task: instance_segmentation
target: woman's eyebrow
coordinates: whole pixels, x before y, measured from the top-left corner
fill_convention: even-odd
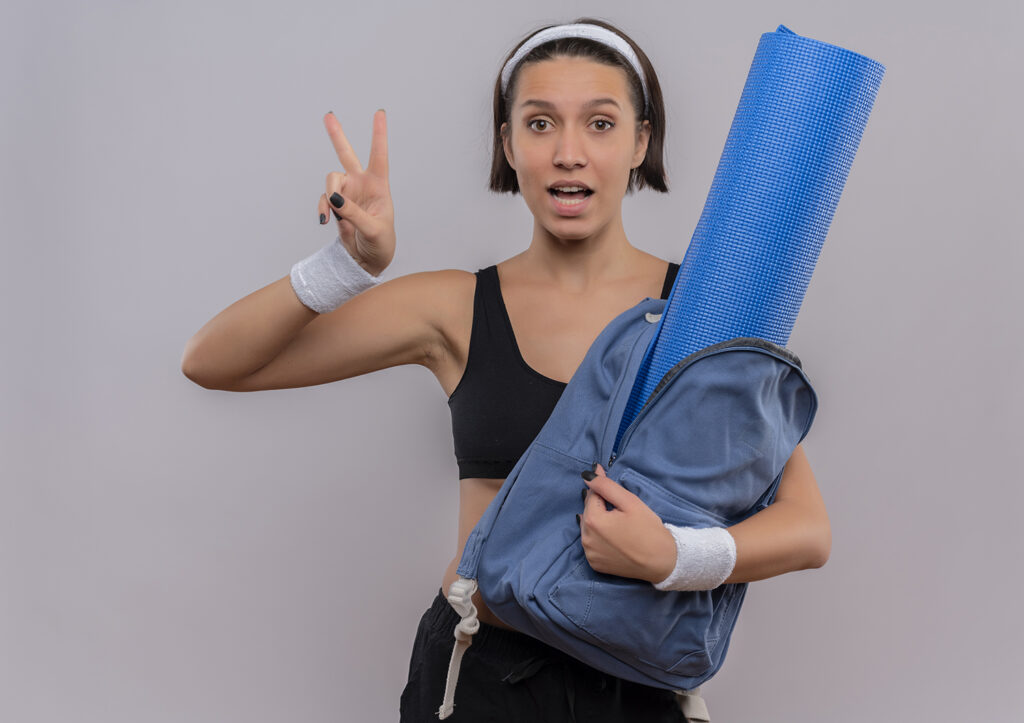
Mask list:
[[[527,99],[520,104],[520,107],[533,106],[546,110],[555,110],[554,104],[548,101],[537,99]],[[617,101],[611,98],[597,98],[589,101],[582,106],[585,110],[599,105],[610,104],[621,110],[621,107]]]

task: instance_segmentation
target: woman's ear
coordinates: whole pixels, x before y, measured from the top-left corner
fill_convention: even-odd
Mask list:
[[[638,132],[634,156],[633,156],[631,168],[636,168],[643,163],[649,143],[651,132],[651,125],[649,120],[644,120]]]
[[[500,127],[500,136],[501,134],[503,148],[506,159],[510,167],[515,171],[515,166],[512,160],[511,140],[510,139],[508,123],[507,122],[503,122]]]

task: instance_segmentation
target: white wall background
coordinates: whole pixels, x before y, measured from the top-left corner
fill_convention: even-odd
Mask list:
[[[660,74],[668,106],[670,195],[643,193],[626,200],[625,225],[635,245],[679,261],[700,214],[759,36],[783,23],[796,32],[864,53],[888,69],[791,340],[815,386],[822,406],[805,446],[828,504],[835,543],[827,566],[751,585],[725,667],[703,687],[715,722],[1018,721],[1024,718],[1018,686],[1024,669],[1019,511],[1023,503],[1024,349],[1022,270],[1021,3],[1013,2],[807,1],[422,3],[14,2],[0,8],[2,313],[0,495],[0,720],[30,723],[396,720],[415,628],[456,548],[457,476],[444,392],[425,369],[407,366],[315,388],[245,394],[205,391],[180,374],[185,341],[222,307],[287,273],[292,263],[330,240],[333,226],[319,227],[315,208],[327,171],[340,170],[320,120],[332,108],[365,160],[373,110],[386,107],[399,248],[389,275],[443,267],[475,270],[526,248],[532,221],[521,199],[487,193],[490,93],[501,59],[521,36],[542,24],[591,14],[619,24],[645,48]]]

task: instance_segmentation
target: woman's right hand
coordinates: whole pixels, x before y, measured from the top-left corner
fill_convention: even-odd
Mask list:
[[[389,265],[394,256],[396,240],[394,225],[394,210],[389,188],[386,128],[386,117],[383,108],[374,113],[369,165],[364,170],[346,137],[337,118],[330,112],[325,115],[324,123],[338,158],[345,171],[328,173],[326,181],[326,191],[319,199],[319,213],[324,216],[330,211],[334,214],[342,243],[353,258],[371,274],[378,275]],[[344,200],[340,208],[331,203],[332,194],[337,194]]]

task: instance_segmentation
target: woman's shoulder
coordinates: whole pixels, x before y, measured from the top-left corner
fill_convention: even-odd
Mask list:
[[[386,281],[382,286],[389,284],[401,285],[402,304],[413,304],[405,308],[415,308],[433,330],[435,342],[431,344],[425,365],[437,375],[443,387],[456,377],[459,360],[466,358],[473,323],[476,274],[470,271],[450,268],[415,272]]]
[[[476,283],[476,273],[460,269],[448,268],[444,269],[415,272],[398,277],[386,283],[400,284],[406,293],[427,313],[433,325],[448,341],[453,337],[461,336],[461,332],[472,324],[473,305]]]
[[[647,252],[642,252],[644,262],[649,268],[656,269],[664,269],[667,264],[676,263]]]
[[[365,293],[371,294],[377,303],[396,312],[413,312],[435,330],[448,337],[453,327],[459,329],[472,321],[473,301],[475,290],[475,273],[463,270],[448,268],[436,270],[418,271],[392,277]]]
[[[441,294],[453,287],[472,285],[475,280],[475,272],[458,269],[449,268],[435,270],[419,271],[397,276],[390,280],[409,286],[416,286],[433,293]]]
[[[443,307],[453,304],[457,305],[468,295],[471,302],[477,276],[474,272],[458,269],[449,268],[445,269],[413,272],[390,280],[391,284],[399,284],[409,292],[417,296],[423,304]]]

